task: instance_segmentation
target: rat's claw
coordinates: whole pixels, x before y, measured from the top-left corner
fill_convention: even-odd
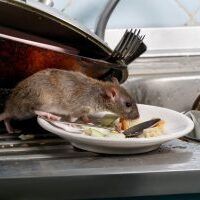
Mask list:
[[[6,119],[5,118],[4,123],[6,127],[7,132],[10,133],[20,133],[21,131],[22,130],[15,129],[11,126],[10,121],[10,119]]]
[[[77,121],[78,118],[77,117],[69,116],[69,117],[68,121],[72,123]]]
[[[60,117],[55,115],[47,112],[41,111],[34,111],[36,115],[43,117],[45,117],[49,120],[58,121],[62,118]]]

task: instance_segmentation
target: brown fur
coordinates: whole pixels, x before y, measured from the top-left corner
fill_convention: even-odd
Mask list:
[[[103,82],[88,77],[78,72],[55,69],[47,69],[36,73],[19,83],[14,89],[6,104],[4,113],[0,115],[0,120],[7,118],[23,119],[28,118],[33,116],[35,110],[39,110],[56,114],[77,117],[93,112],[108,110],[126,118],[134,118],[138,117],[138,113],[136,105],[134,101],[124,88],[119,85],[116,81],[112,82]],[[124,102],[128,101],[132,103],[132,107],[128,109],[124,107]]]

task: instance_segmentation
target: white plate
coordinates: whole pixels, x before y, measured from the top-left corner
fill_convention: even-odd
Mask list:
[[[147,152],[155,149],[159,147],[163,143],[173,139],[181,137],[189,133],[194,129],[194,125],[191,119],[184,115],[178,112],[168,109],[160,107],[139,104],[138,107],[141,120],[149,120],[153,118],[160,118],[166,122],[165,129],[163,134],[159,136],[148,138],[122,138],[97,137],[93,137],[85,135],[62,130],[53,126],[47,121],[41,118],[38,118],[38,123],[45,129],[60,136],[61,137],[68,140],[75,147],[89,151],[100,153],[113,154],[134,154]]]

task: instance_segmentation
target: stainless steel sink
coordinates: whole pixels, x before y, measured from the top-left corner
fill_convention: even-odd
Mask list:
[[[200,93],[200,73],[195,72],[191,73],[190,71],[186,73],[176,73],[149,75],[141,75],[131,76],[127,82],[126,82],[125,86],[135,98],[138,103],[141,103],[166,107],[180,112],[190,110],[195,99]]]
[[[166,107],[180,112],[190,110],[195,99],[200,93],[200,56],[194,56],[171,56],[159,57],[139,58],[129,66],[129,78],[125,85],[131,93],[136,99],[138,103],[142,103],[160,106]]]

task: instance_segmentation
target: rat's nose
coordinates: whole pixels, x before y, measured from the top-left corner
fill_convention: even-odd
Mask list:
[[[139,114],[138,107],[135,105],[134,109],[131,113],[131,119],[135,119],[139,118],[140,115]]]
[[[139,114],[138,109],[137,110],[133,112],[133,119],[135,119],[139,118]]]

